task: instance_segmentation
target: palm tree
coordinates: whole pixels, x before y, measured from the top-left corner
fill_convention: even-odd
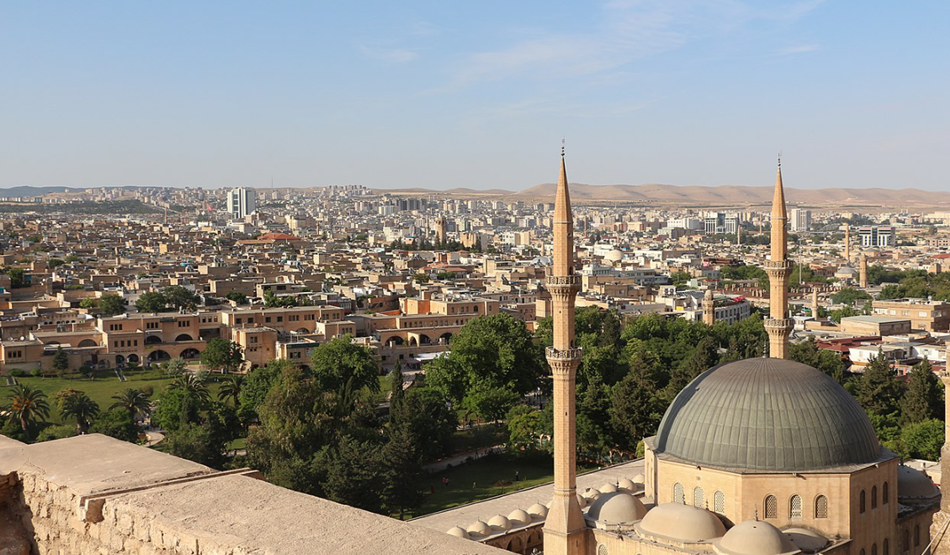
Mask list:
[[[80,434],[86,433],[93,420],[100,414],[100,406],[88,396],[85,392],[78,391],[73,394],[63,397],[60,406],[60,412],[63,418],[75,418],[77,422],[77,427]]]
[[[9,398],[10,402],[8,409],[11,420],[18,421],[24,434],[28,434],[29,428],[38,420],[45,421],[49,414],[49,406],[44,392],[25,385],[17,385],[11,390]]]
[[[209,392],[203,381],[194,374],[183,374],[178,376],[170,386],[172,389],[181,389],[189,396],[194,398],[202,404],[208,403],[210,396]]]
[[[239,374],[229,374],[222,383],[218,393],[218,399],[225,402],[228,398],[232,399],[235,407],[237,407],[239,395],[244,381],[244,376]]]
[[[111,398],[117,401],[110,406],[110,410],[117,408],[127,410],[134,421],[136,413],[148,414],[151,409],[151,403],[149,396],[140,390],[132,388],[129,388],[120,394]]]

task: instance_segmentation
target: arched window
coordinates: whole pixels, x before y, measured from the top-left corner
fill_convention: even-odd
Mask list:
[[[878,552],[877,545],[875,542],[873,545],[872,543],[871,554],[872,555],[878,555]]]
[[[909,551],[910,547],[909,530],[904,528],[903,533],[902,552],[906,552]]]
[[[720,491],[716,491],[714,495],[714,511],[720,514],[724,512],[724,494]]]
[[[914,547],[919,547],[920,543],[920,528],[919,524],[916,524],[914,530]]]
[[[700,508],[705,508],[705,501],[704,492],[701,487],[695,487],[693,493],[693,503],[695,507]]]
[[[863,547],[860,551],[860,555],[866,555],[866,552],[864,548]]]
[[[770,518],[773,519],[777,518],[777,499],[774,495],[770,495],[765,498],[764,508],[765,506],[765,518],[768,519]]]
[[[866,510],[866,494],[865,490],[860,491],[859,500],[859,512],[863,514]]]
[[[883,541],[882,548],[882,555],[890,555],[889,552],[889,539],[885,538]]]
[[[889,503],[889,484],[888,482],[884,482],[882,488],[882,500],[885,505]]]
[[[877,486],[875,485],[876,486],[872,486],[871,495],[871,508],[876,510],[877,506]]]
[[[789,507],[789,512],[790,518],[796,518],[800,519],[802,516],[802,501],[801,497],[796,494],[790,498]]]
[[[828,518],[828,498],[823,495],[819,495],[815,501],[815,518]]]
[[[674,503],[685,504],[685,497],[683,485],[678,482],[676,482],[673,487],[673,499]]]

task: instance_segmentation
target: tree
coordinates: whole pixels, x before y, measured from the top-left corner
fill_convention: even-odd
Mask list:
[[[890,362],[879,349],[878,355],[871,359],[858,383],[856,399],[868,413],[883,417],[890,417],[899,411],[903,388],[896,375]]]
[[[9,406],[7,412],[11,421],[17,422],[25,436],[29,437],[31,428],[39,421],[45,422],[49,415],[49,406],[44,392],[26,385],[15,385],[9,395]]]
[[[366,347],[353,343],[350,334],[331,340],[313,349],[311,356],[311,366],[313,374],[322,390],[334,392],[356,392],[365,387],[374,393],[380,391],[379,378],[379,366],[372,352]]]
[[[128,388],[121,393],[112,397],[115,401],[109,408],[110,410],[119,409],[126,411],[133,423],[137,414],[148,414],[151,410],[151,402],[148,395],[138,389],[132,388]]]
[[[89,430],[92,433],[100,433],[117,439],[135,443],[138,439],[138,427],[133,417],[123,408],[115,408],[106,412],[93,422]]]
[[[907,383],[907,390],[901,402],[901,421],[904,425],[917,423],[943,416],[942,384],[934,373],[931,364],[925,359],[920,363],[914,366],[910,373]]]
[[[231,291],[224,297],[240,305],[247,304],[247,297],[245,293],[237,291]]]
[[[633,450],[639,441],[655,433],[663,414],[663,405],[658,396],[655,384],[648,378],[651,372],[638,361],[631,361],[631,373],[613,387],[609,412],[611,424],[615,431],[621,448]]]
[[[413,388],[408,390],[400,400],[390,405],[390,427],[398,426],[408,431],[413,438],[421,457],[425,460],[433,460],[451,453],[453,439],[458,423],[456,411],[452,410],[446,398],[438,391],[431,388]]]
[[[843,304],[851,306],[858,300],[871,300],[872,296],[864,291],[852,288],[844,288],[832,296],[832,302],[836,304]]]
[[[169,387],[172,389],[180,390],[184,392],[201,406],[206,405],[210,399],[210,394],[207,387],[201,379],[196,374],[182,374],[177,377]]]
[[[80,301],[80,308],[89,310],[94,309],[98,307],[98,299],[92,298],[86,298]]]
[[[218,392],[218,399],[223,402],[225,402],[229,399],[231,399],[235,408],[239,406],[239,397],[244,380],[244,376],[237,374],[231,374],[225,378],[222,382]]]
[[[244,378],[238,397],[240,407],[239,414],[242,420],[249,422],[258,418],[258,407],[264,403],[270,390],[279,379],[284,369],[296,366],[290,360],[272,360],[265,365],[251,370]]]
[[[411,432],[407,428],[397,427],[389,432],[388,441],[381,451],[381,461],[383,468],[383,478],[382,499],[389,512],[397,512],[401,521],[407,509],[413,509],[421,506],[425,498],[420,486],[426,474],[421,467],[420,454],[416,441]]]
[[[521,398],[518,394],[505,387],[499,387],[484,383],[476,383],[463,398],[462,405],[468,411],[476,414],[486,421],[497,421],[501,419],[518,403]]]
[[[98,307],[102,316],[113,316],[122,314],[126,311],[125,302],[119,295],[111,294],[106,294],[98,299]]]
[[[241,347],[238,343],[219,338],[214,338],[209,341],[205,349],[201,354],[200,359],[203,365],[216,369],[221,369],[226,373],[234,372],[240,368],[244,361],[243,352]]]
[[[176,285],[167,287],[162,290],[162,296],[164,297],[166,304],[178,310],[195,310],[200,303],[200,297],[194,292],[182,286]]]
[[[167,450],[172,455],[205,465],[221,469],[225,460],[225,442],[215,435],[210,424],[186,423],[177,429],[166,434],[164,442]]]
[[[358,440],[345,435],[333,448],[325,450],[318,462],[323,468],[326,475],[323,487],[328,498],[334,501],[371,512],[381,512],[382,506],[381,496],[383,480],[380,448],[377,444]]]
[[[68,371],[69,367],[69,361],[67,353],[63,350],[61,346],[58,346],[52,362],[53,368],[57,373],[61,375]]]
[[[12,268],[7,272],[10,278],[11,288],[21,288],[26,286],[26,281],[25,270],[21,268]]]
[[[902,430],[900,436],[901,455],[905,458],[920,458],[934,461],[939,460],[944,439],[945,425],[940,419],[930,419],[906,425]]]
[[[78,433],[83,434],[87,432],[91,424],[100,413],[100,406],[88,396],[88,394],[82,391],[68,389],[59,392],[55,395],[57,404],[61,415],[64,419],[69,418],[73,418],[76,420]]]
[[[155,313],[164,311],[167,304],[165,296],[160,292],[147,292],[141,294],[134,304],[136,308],[139,312],[148,312]]]
[[[187,366],[186,362],[181,358],[173,358],[162,364],[162,368],[165,374],[169,376],[177,376],[183,373]]]
[[[542,438],[550,433],[545,426],[545,419],[543,413],[539,410],[524,404],[520,404],[513,407],[506,416],[506,424],[508,439],[506,446],[509,452],[520,454],[536,453],[540,451]]]
[[[398,359],[391,373],[390,412],[393,413],[393,408],[400,404],[404,398],[405,394],[404,387],[404,382],[401,364]]]

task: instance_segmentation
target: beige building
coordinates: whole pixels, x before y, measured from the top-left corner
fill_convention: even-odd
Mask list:
[[[898,300],[874,300],[872,309],[875,315],[895,317],[909,319],[912,329],[933,332],[946,332],[950,327],[950,303],[939,301],[931,301],[924,299],[902,299]]]

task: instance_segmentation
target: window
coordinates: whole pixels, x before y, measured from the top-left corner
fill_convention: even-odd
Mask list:
[[[865,490],[860,491],[859,500],[859,512],[861,513],[865,513],[866,509],[866,494]]]
[[[866,555],[866,553],[865,549],[862,548],[860,551],[860,555]]]
[[[828,498],[823,495],[819,495],[815,501],[815,518],[828,518]]]
[[[885,505],[889,503],[889,483],[884,481],[882,488],[882,500]],[[886,555],[886,550],[884,554]]]
[[[770,495],[765,498],[764,508],[765,506],[765,519],[773,519],[777,518],[777,499],[774,495]]]
[[[683,504],[685,504],[685,497],[683,485],[677,482],[673,487],[673,502]]]
[[[883,541],[882,548],[882,555],[889,555],[889,541],[886,537]]]
[[[724,512],[724,494],[720,491],[716,491],[714,495],[714,511],[720,514]]]
[[[873,545],[872,543],[871,554],[872,555],[878,555],[878,552],[877,545],[875,542]]]
[[[695,487],[693,494],[693,503],[695,507],[700,508],[704,508],[705,504],[705,498],[703,489],[700,487]]]
[[[909,533],[909,529],[903,529],[902,552],[907,552],[910,548]]]
[[[877,486],[875,485],[876,486],[872,486],[871,495],[871,506],[872,510],[877,508]]]
[[[802,500],[800,496],[796,494],[790,498],[790,504],[789,511],[790,517],[794,519],[796,518],[800,519],[802,516]]]
[[[915,547],[919,547],[920,543],[920,528],[919,524],[916,524],[914,530],[914,545]]]

